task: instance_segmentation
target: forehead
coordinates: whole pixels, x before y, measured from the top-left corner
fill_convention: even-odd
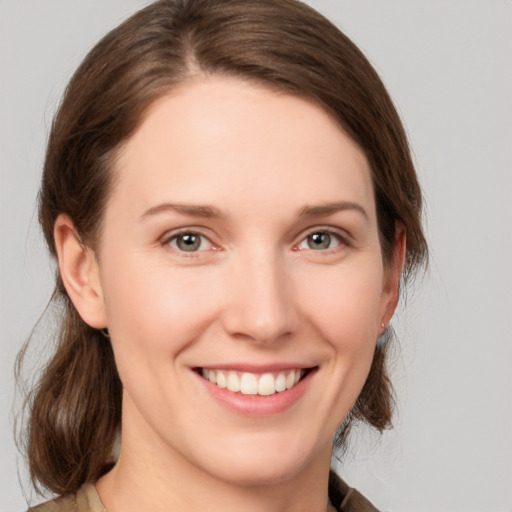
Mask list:
[[[149,208],[159,201],[173,201],[204,203],[217,202],[227,206],[274,205],[283,203],[300,204],[346,200],[362,202],[373,212],[373,189],[367,160],[363,152],[318,105],[311,101],[232,78],[213,77],[201,79],[181,86],[154,102],[145,114],[143,122],[121,151],[115,168],[116,184],[113,194],[131,198],[140,208]]]

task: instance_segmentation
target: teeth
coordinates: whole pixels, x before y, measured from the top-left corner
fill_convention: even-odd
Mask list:
[[[258,383],[258,394],[264,396],[273,395],[276,391],[275,380],[272,374],[267,373],[267,374],[262,375]]]
[[[243,373],[240,383],[240,390],[242,394],[250,395],[254,395],[258,393],[258,383],[257,379],[255,375],[250,373]]]
[[[298,383],[304,374],[304,370],[297,369],[284,372],[280,372],[276,375],[269,373],[258,375],[248,372],[240,374],[234,371],[228,372],[221,370],[202,369],[201,374],[207,380],[221,388],[226,388],[230,391],[235,392],[240,392],[246,395],[256,395],[267,396],[290,389]]]
[[[227,380],[225,375],[223,372],[219,371],[220,372],[217,372],[216,384],[221,388],[226,388],[227,386]]]
[[[284,373],[279,373],[275,381],[275,388],[276,392],[280,392],[285,390],[286,388],[286,377]]]
[[[289,389],[293,387],[295,380],[295,371],[294,373],[293,371],[289,373],[286,379],[286,388]]]
[[[227,380],[227,389],[230,391],[235,392],[239,392],[240,390],[240,380],[235,372],[229,372]]]

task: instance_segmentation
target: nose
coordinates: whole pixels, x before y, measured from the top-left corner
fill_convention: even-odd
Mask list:
[[[290,335],[296,330],[299,318],[294,298],[293,285],[289,270],[279,256],[274,254],[264,254],[260,252],[239,260],[230,270],[225,289],[226,299],[223,316],[224,327],[230,335],[250,340],[262,344],[273,343]]]

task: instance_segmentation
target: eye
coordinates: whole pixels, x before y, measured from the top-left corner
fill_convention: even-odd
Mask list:
[[[311,233],[302,241],[297,245],[298,250],[309,249],[317,251],[321,251],[325,250],[332,249],[339,246],[343,243],[341,236],[331,232],[325,231],[318,231]]]
[[[166,243],[173,248],[179,251],[192,253],[210,249],[212,246],[211,242],[204,236],[193,232],[184,232],[179,234],[172,236]]]

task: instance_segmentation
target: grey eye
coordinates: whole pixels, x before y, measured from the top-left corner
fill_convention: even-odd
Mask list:
[[[170,245],[173,246],[181,251],[188,252],[193,252],[198,251],[201,247],[203,243],[203,237],[197,234],[191,233],[185,233],[175,236],[171,241]]]
[[[324,250],[330,248],[331,244],[332,238],[330,234],[325,232],[317,232],[310,234],[307,238],[307,245],[309,249],[316,250]]]

